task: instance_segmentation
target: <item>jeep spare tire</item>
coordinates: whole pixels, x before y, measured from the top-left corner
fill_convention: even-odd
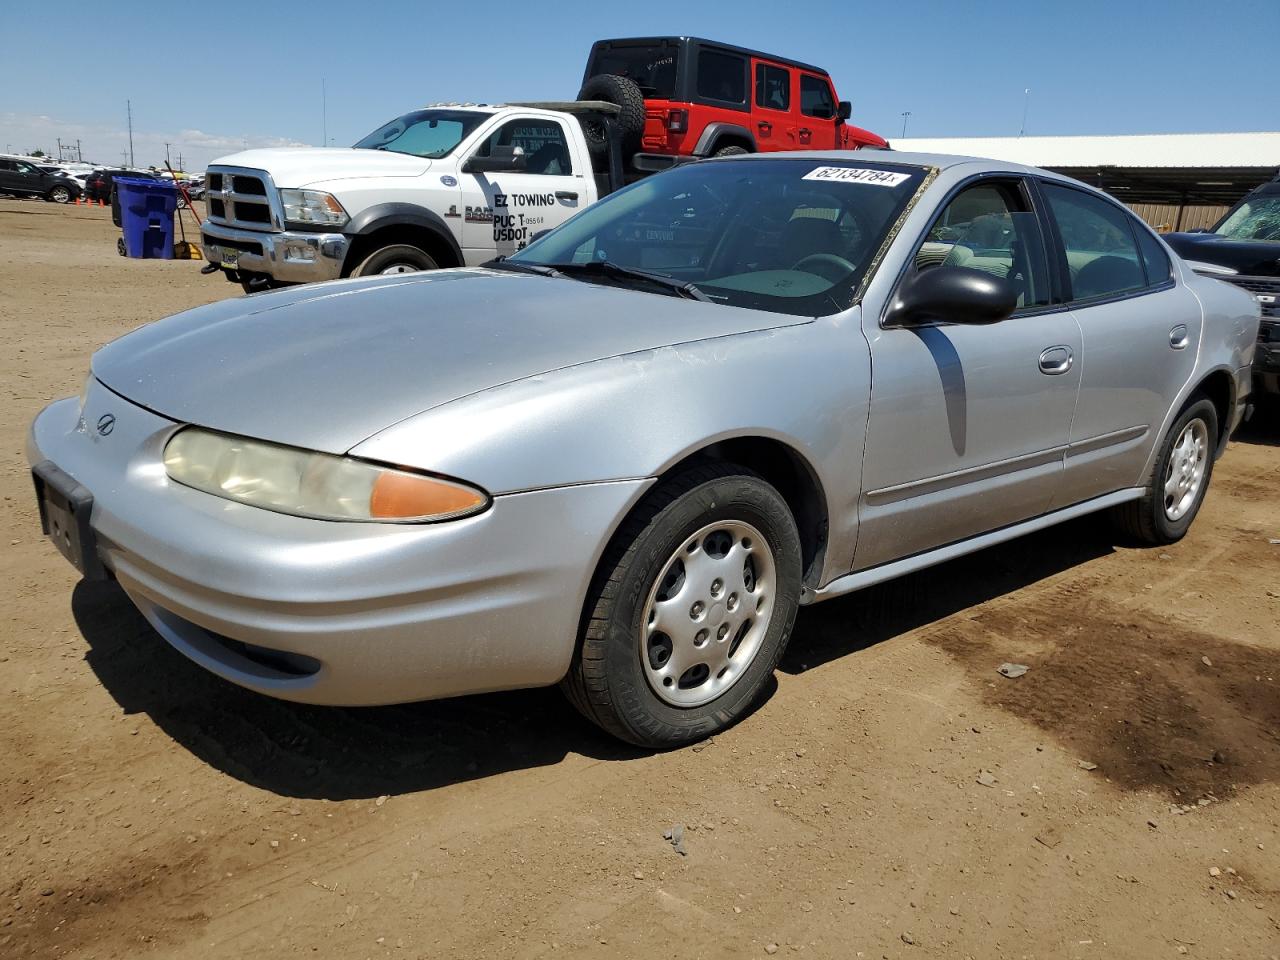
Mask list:
[[[622,152],[628,156],[639,150],[645,123],[645,108],[643,95],[635,82],[623,76],[601,74],[588,79],[579,91],[578,101],[603,101],[617,105],[621,109],[616,119]],[[597,121],[583,120],[581,124],[589,149],[595,157],[607,156],[608,146],[603,124]]]

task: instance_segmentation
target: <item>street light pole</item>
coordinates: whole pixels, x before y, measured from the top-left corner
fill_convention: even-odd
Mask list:
[[[1024,88],[1024,106],[1021,126],[1020,128],[1019,137],[1023,136],[1026,131],[1026,127],[1029,104],[1029,100],[1030,88]]]

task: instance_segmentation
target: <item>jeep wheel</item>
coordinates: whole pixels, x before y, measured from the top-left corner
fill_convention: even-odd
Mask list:
[[[439,264],[424,251],[417,247],[405,244],[397,244],[378,249],[357,266],[351,275],[358,277],[416,272],[437,269]]]
[[[49,190],[45,198],[49,201],[60,204],[66,204],[72,199],[71,192],[67,186],[58,185]]]
[[[711,155],[714,157],[723,157],[741,155],[745,155],[750,152],[745,148],[735,145],[729,145],[718,149]]]
[[[587,601],[588,615],[577,656],[562,685],[569,699],[585,716],[619,739],[644,747],[667,748],[698,740],[734,724],[758,702],[786,645],[795,618],[801,586],[800,543],[793,516],[779,493],[760,477],[728,464],[697,467],[657,487],[621,528],[600,564]]]
[[[645,123],[645,108],[643,94],[632,79],[615,75],[598,75],[587,80],[579,91],[578,100],[599,100],[615,104],[621,109],[615,121],[618,127],[620,146],[625,156],[629,156],[639,149]],[[603,124],[599,122],[583,121],[581,125],[589,149],[593,156],[598,158],[607,156],[608,146]]]
[[[1200,509],[1211,479],[1219,429],[1216,409],[1211,401],[1201,396],[1193,399],[1176,419],[1162,441],[1143,496],[1139,499],[1116,507],[1112,515],[1121,531],[1139,542],[1154,545],[1171,544],[1183,538]]]

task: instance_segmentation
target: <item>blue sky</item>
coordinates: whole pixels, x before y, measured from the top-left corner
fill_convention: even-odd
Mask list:
[[[0,48],[6,79],[0,87],[0,147],[21,151],[81,138],[85,159],[117,163],[124,144],[125,100],[133,100],[136,161],[147,165],[163,161],[165,140],[195,168],[241,145],[322,143],[321,77],[326,80],[328,136],[345,146],[404,110],[431,101],[571,98],[576,94],[589,45],[597,37],[687,33],[738,43],[828,67],[843,98],[853,101],[853,121],[894,139],[908,110],[910,136],[1017,135],[1026,88],[1030,88],[1027,134],[1097,134],[1280,129],[1280,86],[1275,43],[1280,34],[1280,0],[1164,0],[957,2],[779,0],[517,3],[477,0],[470,3],[226,2],[150,4],[148,13],[131,16],[126,3],[104,17],[102,4],[60,0],[55,4],[7,3]],[[50,29],[51,9],[64,28]]]

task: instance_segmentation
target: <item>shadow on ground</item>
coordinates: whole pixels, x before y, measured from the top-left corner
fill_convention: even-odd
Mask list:
[[[1113,534],[1103,517],[1085,518],[802,612],[782,669],[798,672],[949,617],[953,618],[924,631],[922,639],[954,656],[987,703],[1037,727],[1080,759],[1098,764],[1100,774],[1124,789],[1156,789],[1184,804],[1208,796],[1225,799],[1239,788],[1280,779],[1280,650],[1234,642],[1191,625],[1178,611],[1182,595],[1212,588],[1196,576],[1153,599],[1132,601],[1105,585],[1072,576],[1034,591],[1022,589],[1112,552]],[[995,672],[1001,662],[1025,663],[1031,670],[1018,680],[1005,680]],[[1259,581],[1258,614],[1267,616],[1265,584]],[[961,617],[952,616],[998,597],[1006,598]],[[1158,564],[1160,550],[1147,553]]]
[[[284,796],[338,800],[415,792],[512,770],[554,764],[573,752],[599,759],[630,759],[644,754],[611,739],[578,715],[554,688],[377,708],[316,707],[274,700],[228,683],[188,660],[157,635],[117,585],[82,581],[74,591],[71,608],[89,648],[85,660],[127,714],[145,713],[169,736],[208,764],[240,780]]]
[[[1270,446],[1280,446],[1280,397],[1272,396],[1254,396],[1254,411],[1250,419],[1239,428],[1233,436],[1233,441]]]

